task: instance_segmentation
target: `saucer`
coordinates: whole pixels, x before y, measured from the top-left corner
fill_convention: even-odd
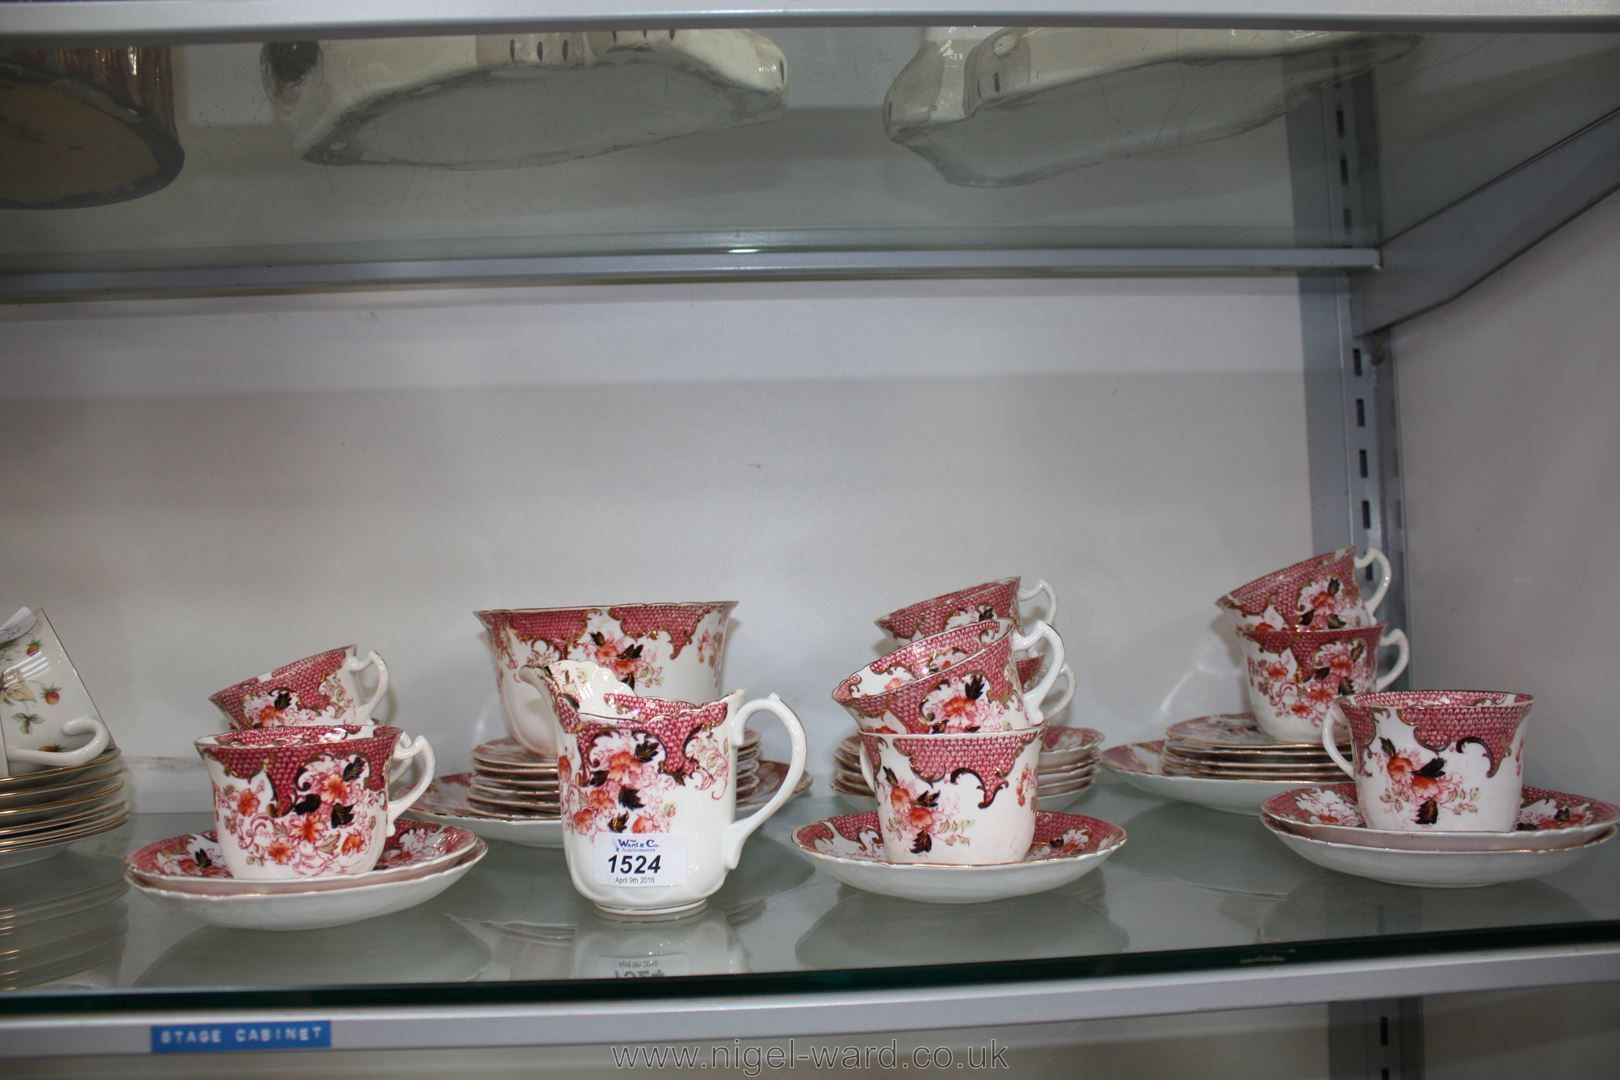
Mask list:
[[[756,771],[756,784],[747,796],[739,796],[736,804],[739,813],[763,806],[778,790],[785,779],[788,769],[787,763],[761,758]],[[807,792],[813,783],[813,776],[807,769],[802,775],[789,801]]]
[[[125,873],[132,886],[156,903],[210,925],[265,931],[311,930],[344,925],[398,912],[415,906],[439,894],[470,871],[487,852],[487,846],[475,839],[454,862],[418,876],[391,879],[370,884],[343,884],[335,888],[272,892],[258,887],[270,882],[238,882],[239,891],[223,895],[206,895],[156,887],[129,870]]]
[[[475,766],[482,766],[497,772],[506,771],[528,773],[537,772],[555,775],[557,771],[556,760],[543,758],[529,750],[513,738],[507,737],[480,744],[473,749],[472,758]]]
[[[842,883],[867,892],[921,902],[955,904],[977,903],[1042,892],[1070,883],[1096,868],[1126,841],[1124,829],[1095,818],[1044,811],[1038,813],[1034,841],[1023,862],[980,866],[912,864],[898,865],[885,862],[875,811],[833,817],[798,827],[791,835],[794,845],[824,871]]]
[[[1325,752],[1319,741],[1284,741],[1276,739],[1260,728],[1254,714],[1246,713],[1221,714],[1198,717],[1176,723],[1166,729],[1166,739],[1173,744],[1191,744],[1210,750],[1239,750],[1281,753],[1291,752],[1325,757]],[[1347,747],[1347,740],[1339,742],[1341,747]]]
[[[1328,842],[1288,832],[1268,818],[1262,817],[1262,824],[1285,845],[1305,859],[1327,869],[1397,885],[1446,888],[1473,888],[1540,877],[1563,870],[1615,835],[1613,827],[1578,847],[1544,850],[1523,848],[1488,851],[1415,851]]]
[[[1256,814],[1267,799],[1298,787],[1298,780],[1231,779],[1168,774],[1163,770],[1163,740],[1110,747],[1102,752],[1101,764],[1138,789],[1160,797],[1195,804],[1219,811],[1250,816]]]
[[[483,847],[482,842],[465,828],[402,819],[386,842],[377,867],[364,873],[298,879],[243,882],[233,879],[224,864],[214,832],[178,835],[149,844],[125,856],[126,873],[141,884],[173,891],[205,895],[233,895],[246,891],[275,894],[341,890],[420,877],[461,861],[469,851]]]
[[[1525,786],[1516,831],[1498,832],[1378,830],[1366,826],[1358,810],[1355,784],[1343,783],[1327,786],[1303,787],[1270,798],[1261,809],[1267,822],[1291,834],[1328,842],[1396,850],[1437,852],[1550,850],[1580,847],[1620,824],[1620,808],[1592,798]]]

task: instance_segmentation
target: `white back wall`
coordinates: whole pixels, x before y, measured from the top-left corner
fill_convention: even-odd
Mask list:
[[[1614,564],[1615,537],[1620,534],[1620,428],[1614,417],[1620,389],[1620,312],[1615,302],[1620,273],[1620,197],[1610,197],[1451,304],[1408,324],[1396,336],[1408,534],[1414,686],[1523,690],[1537,695],[1527,735],[1526,781],[1611,799],[1620,795],[1615,768],[1620,742],[1610,677],[1620,636],[1620,576]]]
[[[207,805],[201,772],[152,772],[161,758],[190,771],[193,738],[223,723],[205,696],[235,680],[343,641],[380,651],[392,667],[394,721],[435,741],[446,772],[502,729],[490,660],[471,611],[476,607],[737,598],[727,681],[784,695],[808,724],[817,773],[850,723],[828,697],[837,680],[876,655],[874,617],[911,600],[1007,573],[1049,578],[1062,600],[1057,621],[1082,684],[1068,721],[1103,728],[1113,741],[1151,737],[1175,719],[1243,705],[1241,674],[1211,599],[1227,588],[1311,550],[1297,293],[1292,279],[1258,279],[681,285],[400,291],[0,308],[7,467],[0,527],[0,603],[44,605],[125,750],[144,761],[142,809]]]

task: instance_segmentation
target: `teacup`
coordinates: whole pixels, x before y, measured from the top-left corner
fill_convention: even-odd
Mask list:
[[[905,606],[875,620],[878,626],[900,643],[906,643],[962,625],[999,619],[1020,620],[1018,603],[1045,594],[1047,601],[1043,617],[1049,623],[1055,619],[1057,608],[1055,592],[1044,579],[1029,590],[1020,590],[1020,577],[1012,577],[983,583],[937,596]]]
[[[1404,671],[1409,661],[1409,645],[1405,633],[1397,628],[1385,634],[1385,624],[1377,623],[1369,626],[1322,630],[1288,629],[1242,629],[1237,633],[1245,656],[1251,709],[1260,728],[1274,739],[1287,742],[1317,742],[1336,697],[1384,689]],[[1378,675],[1378,650],[1393,645],[1398,655],[1391,669]]]
[[[1336,629],[1371,625],[1390,585],[1392,573],[1388,559],[1377,548],[1369,548],[1366,556],[1356,557],[1349,547],[1315,556],[1260,577],[1225,594],[1216,601],[1239,629],[1270,629],[1281,628]],[[1371,596],[1363,599],[1357,572],[1375,563],[1379,569],[1379,579]]]
[[[832,698],[852,714],[861,730],[890,733],[958,733],[1031,728],[1043,722],[1042,703],[1063,668],[1064,643],[1048,623],[1038,619],[1029,635],[1022,633],[1011,620],[1000,619],[961,626],[904,645],[841,681]],[[1027,649],[1040,639],[1048,642],[1052,665],[1030,690],[1022,689],[1013,652]]]
[[[327,650],[280,666],[261,675],[246,679],[210,695],[209,699],[224,712],[233,730],[303,725],[372,724],[375,711],[389,688],[388,667],[374,650],[361,660],[353,644]],[[362,701],[355,676],[368,668],[376,668],[376,686],[370,697]]]
[[[1007,619],[1020,626],[1019,603],[1044,594],[1046,598],[1044,620],[1050,624],[1055,618],[1059,602],[1051,585],[1042,578],[1028,590],[1021,589],[1019,576],[986,582],[910,604],[876,620],[876,624],[898,643],[903,644],[959,626],[977,622]],[[1043,714],[1049,718],[1057,715],[1070,704],[1076,690],[1074,673],[1067,664],[1055,665],[1066,686],[1056,701],[1043,705]],[[1041,667],[1042,658],[1017,651],[1014,658],[1019,665],[1020,685],[1025,685]]]
[[[1362,817],[1372,828],[1411,831],[1513,831],[1518,821],[1522,795],[1524,722],[1535,699],[1527,694],[1494,691],[1430,690],[1356,694],[1338,700],[1337,707],[1348,721],[1353,749],[1353,765],[1327,740],[1327,751],[1338,766],[1354,780]]]
[[[655,693],[678,700],[712,701],[721,695],[721,665],[729,615],[736,602],[630,604],[538,609],[493,609],[474,612],[487,631],[495,660],[498,688],[509,733],[530,750],[546,758],[556,757],[558,743],[557,718],[548,694],[515,676],[525,666],[545,667],[558,660],[591,661],[612,669],[616,676],[636,693]]]
[[[1014,731],[955,734],[901,735],[862,733],[860,763],[863,776],[876,795],[879,826],[887,862],[980,865],[1021,861],[1027,853],[1035,830],[1037,773],[1043,730],[1037,727]]]
[[[434,755],[422,737],[402,746],[401,731],[389,726],[299,725],[247,730],[203,737],[194,742],[212,782],[214,816],[222,858],[233,877],[245,880],[280,880],[365,872],[375,867],[397,817],[416,801],[434,779]],[[422,762],[417,782],[401,799],[388,798],[388,780],[393,764],[402,764],[420,755]]]
[[[46,768],[80,765],[100,755],[110,743],[110,734],[42,608],[22,608],[0,627],[0,740],[0,777],[26,773]]]
[[[532,667],[519,671],[523,680],[546,688],[559,718],[561,745],[558,757],[566,861],[574,887],[602,911],[619,916],[669,916],[700,909],[737,865],[746,839],[790,799],[804,770],[807,748],[803,727],[794,713],[775,695],[742,704],[743,690],[702,704],[616,691],[602,679],[598,664],[581,663],[571,672],[556,664],[558,679],[542,678]],[[754,814],[736,819],[736,751],[749,718],[758,711],[774,714],[786,728],[792,750],[787,774],[774,796]],[[600,693],[586,699],[597,712],[581,712],[581,699],[570,691],[593,685]]]

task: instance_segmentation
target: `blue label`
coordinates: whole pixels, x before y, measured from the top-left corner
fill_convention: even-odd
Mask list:
[[[150,1049],[153,1054],[197,1052],[308,1049],[330,1048],[332,1029],[330,1020],[312,1021],[274,1021],[223,1023],[154,1025],[150,1028]]]

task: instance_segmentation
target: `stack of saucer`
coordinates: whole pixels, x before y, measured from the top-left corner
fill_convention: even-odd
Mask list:
[[[61,853],[71,843],[115,829],[128,817],[129,809],[124,793],[123,764],[117,747],[109,746],[103,753],[82,765],[45,769],[0,777],[0,870],[24,865]]]
[[[1200,717],[1175,724],[1166,730],[1163,751],[1164,772],[1171,775],[1192,776],[1219,779],[1329,781],[1343,776],[1319,742],[1283,742],[1261,731],[1252,713]],[[1340,743],[1342,749],[1348,749],[1347,740]]]
[[[479,744],[472,753],[473,771],[466,798],[474,807],[504,816],[558,819],[561,814],[557,760],[541,758],[510,737]]]
[[[1057,810],[1072,803],[1093,785],[1104,735],[1093,729],[1048,725],[1044,733],[1037,777],[1037,807],[1042,810]],[[860,738],[855,734],[844,738],[835,751],[835,773],[831,782],[832,790],[853,808],[868,809],[875,795],[862,774],[859,761]]]

